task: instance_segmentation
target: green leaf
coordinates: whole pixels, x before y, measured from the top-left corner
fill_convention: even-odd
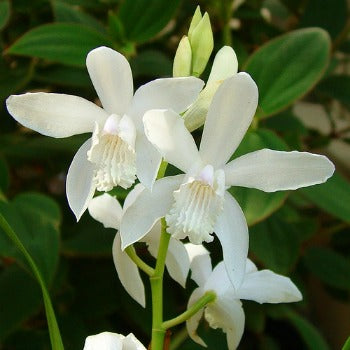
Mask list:
[[[293,224],[288,223],[283,215],[278,212],[277,213],[260,223],[254,226],[250,230],[250,244],[251,252],[263,263],[265,267],[272,270],[277,273],[288,274],[297,260],[299,252],[299,235],[298,228]]]
[[[310,28],[290,32],[274,39],[270,41],[258,49],[248,60],[244,70],[251,74],[258,86],[259,90],[259,104],[262,110],[259,116],[264,117],[272,115],[285,108],[304,95],[312,88],[323,75],[329,62],[330,40],[326,31],[316,28]]]
[[[113,42],[105,35],[86,26],[78,24],[55,23],[40,26],[33,29],[26,33],[13,44],[5,53],[11,54],[27,56],[40,58],[69,65],[79,66],[84,67],[87,54],[90,50],[102,45],[113,46]]]
[[[320,27],[328,31],[332,38],[336,38],[337,34],[338,36],[345,26],[348,15],[347,0],[322,0],[322,5],[320,6],[319,0],[309,0],[306,6],[300,19],[300,27]]]
[[[172,75],[172,63],[170,59],[160,51],[151,50],[147,50],[142,52],[130,60],[130,64],[132,68],[134,78],[139,76],[154,77],[168,77]]]
[[[304,188],[299,190],[303,195],[315,205],[321,208],[330,214],[346,222],[350,222],[350,185],[348,181],[338,173],[335,173],[326,183],[310,187]]]
[[[240,205],[250,226],[262,220],[270,215],[282,205],[287,196],[288,192],[284,191],[269,193],[254,189],[239,187],[232,187],[228,190],[236,199]],[[256,131],[248,131],[234,155],[233,159],[240,156],[260,149],[267,148],[278,150],[286,150],[286,145],[279,137],[269,130],[264,129],[260,129]]]
[[[58,262],[59,244],[59,226],[61,219],[60,211],[56,203],[50,198],[40,194],[34,193],[24,193],[17,196],[12,202],[7,203],[0,202],[0,211],[16,232],[19,238],[35,261],[36,264],[40,270],[47,284],[51,282],[57,267]],[[0,230],[0,255],[5,256],[9,256],[19,260],[25,264],[26,259],[23,256]]]
[[[161,0],[124,0],[120,6],[118,15],[120,20],[123,24],[125,35],[131,41],[139,42],[140,43],[146,41],[154,36],[166,26],[166,24],[170,21],[179,5],[180,0],[167,1]]]
[[[0,30],[4,28],[6,25],[10,17],[10,4],[8,0],[4,0],[0,1]]]
[[[322,96],[325,96],[330,98],[334,98],[338,100],[342,103],[350,110],[350,76],[346,75],[334,75],[329,77],[324,80],[317,86],[316,91],[318,93]]]
[[[350,336],[346,341],[343,347],[342,346],[342,350],[350,350]]]
[[[49,331],[50,335],[51,345],[53,350],[64,350],[63,344],[54,311],[50,297],[47,288],[46,284],[38,267],[28,251],[2,214],[0,212],[0,227],[15,245],[25,258],[41,288],[42,293],[44,302]]]
[[[7,335],[18,327],[22,322],[26,320],[39,310],[41,303],[41,295],[40,290],[36,282],[30,274],[15,265],[13,265],[4,269],[0,274],[0,339],[4,339]]]
[[[330,348],[324,339],[315,326],[314,326],[306,319],[302,317],[290,309],[288,307],[288,311],[286,314],[287,318],[291,323],[298,331],[303,340],[306,345],[308,350],[330,350]]]
[[[104,34],[107,32],[101,23],[93,17],[88,14],[83,12],[80,7],[70,5],[60,0],[54,0],[51,2],[54,12],[56,21],[59,22],[78,23],[83,24]]]
[[[0,200],[1,198],[1,192],[6,192],[9,186],[10,180],[10,176],[8,167],[6,162],[5,159],[1,158],[0,159]]]
[[[320,247],[312,247],[308,249],[304,257],[305,264],[311,272],[315,275],[323,282],[333,287],[341,289],[350,290],[350,261],[341,255],[333,251],[326,248]]]

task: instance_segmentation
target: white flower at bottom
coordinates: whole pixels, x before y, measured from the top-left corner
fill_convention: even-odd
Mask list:
[[[127,336],[115,333],[108,332],[104,332],[96,335],[88,336],[85,341],[84,350],[147,350],[138,339],[131,333]]]
[[[228,346],[229,350],[236,349],[240,341],[244,331],[245,316],[240,299],[252,300],[261,303],[274,303],[293,302],[300,301],[302,297],[301,293],[289,278],[276,274],[269,270],[264,270],[258,271],[253,262],[247,259],[246,270],[242,284],[236,290],[232,285],[229,279],[223,262],[219,263],[212,271],[209,253],[204,247],[190,244],[186,244],[186,248],[189,254],[191,262],[192,278],[199,286],[192,294],[189,300],[188,307],[195,303],[206,291],[214,291],[216,294],[216,299],[196,314],[186,322],[187,329],[190,337],[196,342],[202,346],[206,346],[203,340],[198,336],[197,330],[202,314],[213,329],[220,328],[226,333]]]
[[[120,223],[126,209],[136,201],[138,196],[144,188],[140,183],[129,193],[124,202],[124,208],[122,208],[117,199],[106,193],[91,200],[88,207],[89,212],[92,217],[103,224],[107,228],[113,228],[119,231]],[[128,255],[128,254],[121,249],[121,242],[120,233],[117,232],[114,239],[112,250],[115,267],[121,283],[130,296],[136,300],[141,306],[145,307],[145,295],[144,286],[138,268]],[[189,259],[183,243],[177,240],[172,238],[169,243],[168,253],[166,259],[166,267],[171,277],[182,286],[185,287],[187,277],[189,269]],[[159,220],[152,228],[140,241],[146,243],[148,250],[153,257],[157,257],[161,227]]]

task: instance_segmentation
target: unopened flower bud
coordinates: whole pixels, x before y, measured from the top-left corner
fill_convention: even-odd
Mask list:
[[[192,55],[192,51],[191,46],[189,40],[187,36],[183,36],[180,42],[175,55],[173,66],[173,76],[176,77],[184,77],[189,76],[191,75]]]

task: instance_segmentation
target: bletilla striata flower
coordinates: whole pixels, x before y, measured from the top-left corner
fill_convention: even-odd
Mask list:
[[[133,83],[130,65],[123,55],[107,47],[99,47],[89,52],[86,63],[89,74],[103,107],[101,108],[91,102],[76,96],[51,93],[31,93],[10,96],[7,100],[7,107],[10,114],[23,125],[48,136],[60,138],[93,131],[92,138],[85,142],[77,152],[68,171],[66,187],[68,202],[78,220],[86,209],[96,189],[100,191],[109,191],[115,186],[129,187],[134,183],[136,176],[147,186],[151,186],[157,173],[161,157],[144,135],[142,117],[147,110],[155,108],[170,108],[178,112],[184,111],[196,98],[203,85],[202,81],[193,77],[160,79],[152,81],[140,87],[133,97]]]
[[[236,349],[240,341],[244,331],[245,317],[240,299],[255,301],[259,303],[273,303],[296,302],[302,300],[302,295],[298,289],[289,278],[276,274],[269,270],[264,270],[258,271],[253,262],[247,259],[246,269],[242,283],[236,288],[233,287],[229,279],[223,262],[220,263],[212,270],[210,258],[208,251],[201,245],[186,244],[186,248],[189,254],[191,262],[192,279],[196,282],[199,287],[194,290],[189,300],[188,307],[195,303],[206,291],[214,291],[216,295],[216,299],[199,312],[189,319],[186,324],[189,335],[194,341],[203,346],[206,346],[203,340],[198,336],[197,331],[198,325],[203,315],[211,327],[215,329],[220,328],[226,333],[228,346],[229,350]]]
[[[138,339],[131,333],[127,336],[115,333],[108,332],[104,332],[99,334],[87,337],[85,341],[84,350],[147,350]]]
[[[128,255],[128,254],[121,249],[121,241],[119,232],[117,232],[113,243],[112,251],[114,263],[120,280],[123,286],[130,295],[141,305],[145,308],[145,293],[144,286],[138,268]],[[91,200],[88,207],[89,212],[92,217],[103,224],[107,228],[113,228],[119,231],[120,222],[126,209],[137,199],[137,197],[144,187],[139,184],[129,193],[124,202],[124,208],[122,208],[117,199],[106,193]],[[166,260],[166,267],[171,277],[178,282],[181,286],[185,287],[187,277],[189,269],[189,259],[184,245],[176,239],[171,239],[169,243],[169,248]],[[153,227],[140,241],[146,243],[149,251],[153,257],[157,257],[161,228],[160,219]]]
[[[145,132],[148,138],[158,149],[166,160],[186,174],[164,178],[155,182],[152,192],[145,190],[139,195],[138,199],[126,212],[121,224],[121,232],[123,248],[140,239],[154,224],[159,218],[165,216],[168,226],[168,232],[178,239],[188,237],[192,243],[199,244],[204,241],[209,242],[213,240],[212,232],[215,232],[221,243],[224,259],[229,277],[235,286],[240,285],[244,275],[248,246],[248,231],[246,221],[242,211],[237,202],[227,190],[232,186],[241,186],[259,189],[267,192],[294,189],[324,182],[333,174],[334,166],[325,156],[302,152],[284,152],[265,149],[250,153],[226,163],[237,148],[252,121],[258,100],[258,92],[256,84],[247,73],[239,73],[223,81],[218,89],[210,106],[204,128],[199,150],[180,116],[169,110],[158,110],[148,111],[144,116]]]

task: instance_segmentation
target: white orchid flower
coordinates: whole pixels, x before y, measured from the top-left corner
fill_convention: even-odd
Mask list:
[[[245,316],[240,299],[255,301],[259,303],[273,303],[296,302],[302,300],[302,295],[298,289],[289,278],[276,274],[269,270],[264,270],[258,271],[255,265],[251,260],[247,259],[246,268],[244,278],[240,286],[235,289],[232,285],[223,262],[219,263],[212,272],[210,257],[208,252],[203,246],[199,245],[186,244],[186,248],[191,258],[191,268],[192,274],[191,278],[196,282],[199,287],[194,290],[189,300],[188,307],[195,303],[206,291],[214,291],[216,295],[216,299],[196,314],[186,322],[187,329],[190,337],[196,342],[202,346],[206,346],[205,342],[198,336],[197,331],[199,322],[203,315],[212,328],[220,328],[226,333],[228,346],[229,350],[233,350],[237,348],[243,334],[245,321]]]
[[[133,97],[133,83],[130,65],[123,55],[107,47],[100,47],[88,52],[86,63],[89,74],[103,107],[101,108],[91,102],[76,96],[51,93],[28,93],[21,95],[12,95],[7,100],[7,109],[16,120],[25,126],[48,136],[60,138],[93,131],[92,138],[85,142],[77,152],[68,171],[66,187],[68,202],[78,221],[85,210],[96,189],[100,191],[109,191],[115,186],[129,187],[134,183],[136,175],[146,186],[150,186],[156,176],[161,157],[144,135],[142,117],[147,110],[155,108],[170,108],[179,113],[187,109],[196,98],[203,85],[202,81],[193,77],[160,79],[152,81],[140,87]]]
[[[103,224],[107,228],[113,228],[119,231],[120,223],[125,211],[137,198],[144,187],[139,184],[131,191],[125,200],[123,210],[117,199],[106,193],[91,200],[88,207],[89,212],[92,217]],[[128,254],[121,249],[121,241],[119,232],[117,232],[113,243],[112,251],[114,263],[120,280],[123,286],[130,295],[141,305],[145,308],[145,292],[143,283],[138,268],[128,255]],[[166,266],[170,276],[182,286],[185,287],[187,277],[189,269],[189,257],[183,244],[177,240],[172,238],[169,243],[168,253],[166,259]],[[160,219],[145,236],[139,241],[146,243],[149,251],[153,257],[157,257],[161,228]]]
[[[104,332],[99,334],[87,337],[85,341],[84,350],[147,350],[138,339],[131,333],[127,336],[115,333],[108,332]]]
[[[265,149],[250,153],[226,163],[237,148],[252,121],[258,100],[258,92],[256,84],[247,73],[239,73],[224,81],[218,89],[210,106],[204,128],[199,152],[193,138],[184,125],[183,118],[169,110],[156,110],[147,112],[144,117],[145,132],[148,138],[158,149],[166,161],[181,170],[186,174],[164,178],[155,182],[152,193],[146,189],[139,195],[138,200],[125,212],[121,225],[122,246],[124,248],[143,237],[160,217],[165,217],[168,225],[168,232],[178,239],[188,237],[191,243],[198,244],[204,241],[209,242],[213,240],[211,233],[215,232],[221,243],[224,261],[226,265],[228,274],[234,286],[240,285],[244,275],[248,246],[248,229],[244,215],[238,203],[227,190],[232,186],[240,186],[254,188],[269,192],[294,189],[324,182],[333,174],[334,166],[325,156],[302,152],[284,152]]]
[[[238,70],[238,63],[236,55],[233,49],[228,46],[224,46],[216,54],[205,88],[200,93],[197,99],[183,115],[186,127],[190,132],[198,128],[204,124],[211,102],[218,88],[224,80],[236,74]]]

